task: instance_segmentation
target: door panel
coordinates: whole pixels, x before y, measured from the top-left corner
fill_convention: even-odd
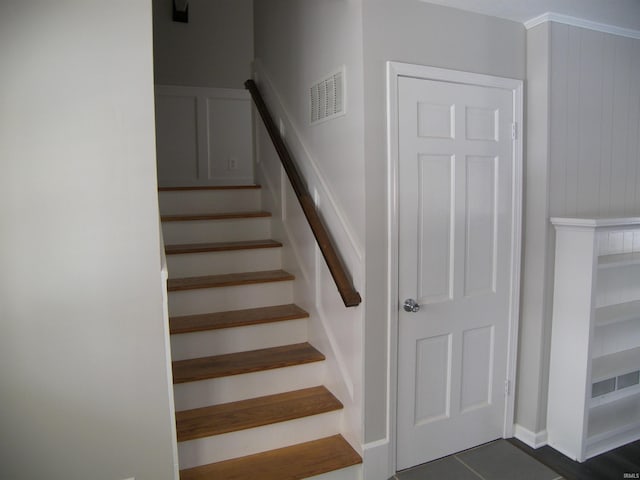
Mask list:
[[[454,207],[452,193],[453,163],[450,155],[420,155],[418,168],[419,172],[417,225],[419,233],[417,259],[418,264],[417,273],[417,295],[423,303],[432,303],[452,299],[453,261],[452,233],[453,207]],[[420,248],[424,246],[430,246],[430,248]]]
[[[451,360],[451,335],[442,335],[434,337],[417,340],[415,369],[416,373],[416,381],[415,424],[420,425],[431,421],[448,417],[449,413],[449,399]]]
[[[503,436],[510,304],[513,214],[513,141],[511,137],[513,118],[513,94],[508,90],[403,77],[398,80],[399,199],[399,299],[413,298],[422,306],[419,312],[409,313],[400,308],[398,340],[398,428],[397,460],[399,470],[456,452]]]

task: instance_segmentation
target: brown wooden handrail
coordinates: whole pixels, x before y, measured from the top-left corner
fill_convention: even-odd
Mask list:
[[[361,302],[361,297],[355,288],[340,256],[335,247],[332,239],[321,218],[304,180],[294,160],[290,154],[278,130],[257,86],[253,80],[249,79],[244,84],[250,93],[282,163],[300,204],[318,244],[346,307],[358,306]]]

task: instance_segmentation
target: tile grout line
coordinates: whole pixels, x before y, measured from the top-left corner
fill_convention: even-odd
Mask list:
[[[488,480],[468,465],[461,459],[456,455],[453,456],[453,457],[464,466],[469,470],[476,475],[482,480]]]

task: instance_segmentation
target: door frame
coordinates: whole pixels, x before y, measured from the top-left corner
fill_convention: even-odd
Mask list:
[[[516,123],[514,145],[512,187],[512,203],[513,207],[511,241],[511,262],[507,359],[507,376],[509,392],[505,402],[505,412],[503,424],[503,438],[510,438],[514,432],[515,391],[516,381],[519,314],[522,229],[523,161],[523,81],[519,80],[426,66],[388,61],[387,66],[387,122],[388,226],[388,307],[388,349],[389,353],[388,378],[388,410],[389,466],[396,472],[397,439],[398,351],[398,314],[399,304],[398,289],[399,273],[398,174],[399,152],[398,123],[398,81],[400,77],[409,77],[421,79],[502,89],[511,91],[513,96],[513,116]]]

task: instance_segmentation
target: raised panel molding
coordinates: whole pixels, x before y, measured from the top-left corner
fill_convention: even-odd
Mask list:
[[[487,156],[471,156],[466,159],[466,187],[467,217],[465,221],[465,254],[464,295],[485,294],[496,291],[497,263],[497,240],[496,229],[498,212],[497,207],[497,166],[498,158]]]
[[[461,411],[465,412],[491,404],[493,395],[491,381],[494,353],[494,326],[489,326],[463,331],[462,350],[462,383],[460,403]]]
[[[492,110],[483,108],[471,107],[466,107],[465,117],[466,133],[467,140],[499,141],[498,136],[499,114],[498,110]]]
[[[417,260],[419,265],[417,282],[418,288],[418,297],[421,303],[433,303],[451,300],[453,295],[454,272],[452,236],[454,212],[454,189],[452,180],[454,176],[454,165],[455,159],[453,155],[422,155],[418,158],[421,181],[419,185],[418,222],[418,243],[419,247]],[[437,218],[439,221],[425,221],[426,218]],[[433,273],[424,277],[420,272],[430,272]]]
[[[416,368],[416,388],[414,402],[414,425],[420,425],[449,417],[451,401],[451,384],[452,338],[450,334],[421,339],[416,342],[415,360]]]
[[[418,104],[418,137],[430,138],[453,139],[455,136],[454,126],[455,118],[455,105],[441,105],[424,102]]]
[[[246,90],[181,86],[155,85],[156,114],[156,142],[158,169],[158,181],[160,186],[183,186],[249,184],[253,183],[253,135],[250,96]]]

